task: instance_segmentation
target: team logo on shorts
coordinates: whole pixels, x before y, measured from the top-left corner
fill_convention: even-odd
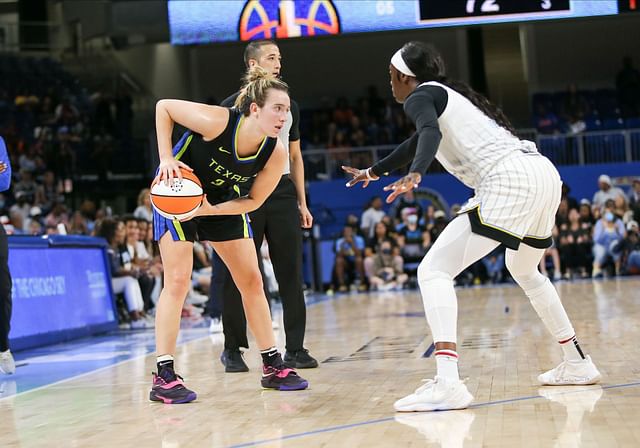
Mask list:
[[[319,35],[340,34],[340,25],[338,13],[336,8],[331,0],[247,0],[239,19],[239,37],[243,41],[262,39],[284,38]]]

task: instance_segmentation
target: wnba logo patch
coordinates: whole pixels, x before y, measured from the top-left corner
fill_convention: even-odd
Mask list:
[[[340,34],[340,26],[339,17],[332,0],[248,0],[245,5],[240,16],[239,25],[239,32],[240,40],[244,41],[260,39],[287,38],[294,37],[336,34]]]

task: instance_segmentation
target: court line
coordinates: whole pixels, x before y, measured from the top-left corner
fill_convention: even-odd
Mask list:
[[[348,429],[366,426],[374,424],[390,422],[395,420],[395,416],[349,424],[328,427],[305,432],[291,434],[281,437],[260,440],[238,444],[230,445],[229,448],[240,448],[257,446],[275,442],[295,439],[318,434],[330,432],[336,432]],[[474,404],[468,407],[472,409],[483,407],[537,399],[548,399],[540,395],[530,395],[532,396],[517,397],[509,399],[492,401]],[[640,386],[640,381],[636,382],[603,386],[600,388],[604,390],[620,388],[635,387]],[[594,388],[589,389],[584,389],[562,392],[560,395],[578,394],[593,390]]]

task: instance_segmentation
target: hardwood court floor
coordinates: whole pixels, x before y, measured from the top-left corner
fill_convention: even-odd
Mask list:
[[[365,447],[427,446],[444,447],[640,447],[640,354],[637,342],[640,338],[640,280],[564,283],[557,285],[585,350],[590,353],[605,378],[600,386],[570,387],[538,387],[536,376],[560,362],[561,351],[548,335],[521,291],[513,286],[459,290],[459,344],[461,375],[465,377],[476,402],[466,411],[403,414],[393,413],[392,402],[418,388],[421,379],[434,376],[435,361],[423,357],[432,344],[417,292],[350,295],[323,301],[309,307],[307,345],[322,363],[319,369],[300,371],[312,384],[306,392],[262,391],[259,387],[258,353],[252,349],[245,356],[252,371],[241,374],[225,374],[218,360],[223,340],[218,336],[197,338],[179,346],[177,366],[189,385],[200,394],[196,403],[172,406],[147,402],[154,355],[142,356],[66,381],[0,399],[0,447],[216,447],[220,446]],[[283,344],[281,329],[278,343]]]

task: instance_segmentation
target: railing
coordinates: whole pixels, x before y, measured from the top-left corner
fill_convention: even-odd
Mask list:
[[[563,134],[549,135],[539,134],[534,130],[528,129],[518,131],[518,137],[536,142],[539,151],[550,159],[555,165],[580,165],[640,161],[640,129],[590,132],[575,134]],[[380,146],[322,149],[307,149],[303,151],[303,157],[305,168],[305,175],[308,180],[327,180],[344,177],[341,165],[347,165],[360,168],[369,166],[376,161],[384,157],[394,149],[397,145],[380,145]],[[435,162],[429,172],[444,172],[440,165]]]

